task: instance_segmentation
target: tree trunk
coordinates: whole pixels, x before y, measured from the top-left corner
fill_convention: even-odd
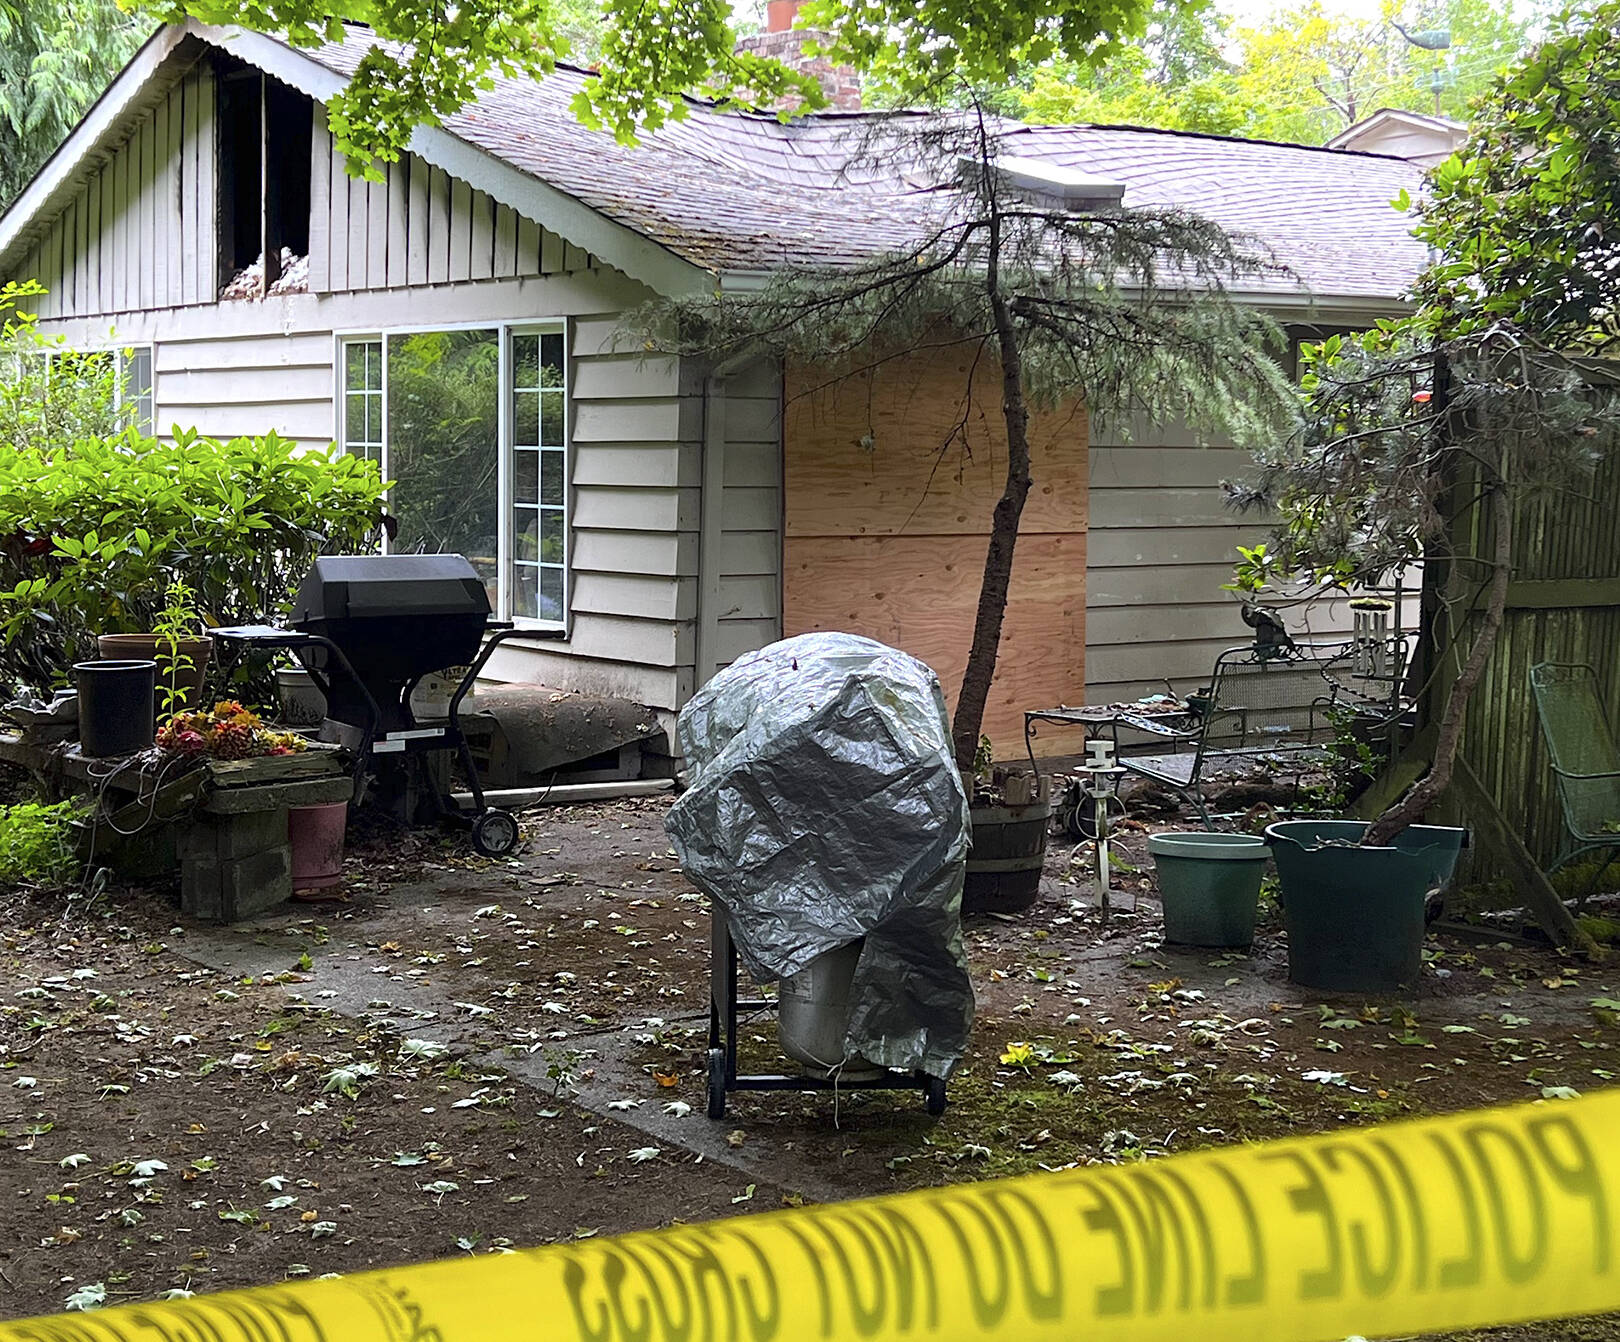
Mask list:
[[[1002,409],[1007,434],[1008,462],[1005,488],[995,507],[973,634],[952,726],[955,757],[964,780],[972,780],[985,709],[995,668],[1009,590],[1021,514],[1031,486],[1027,407],[1023,392],[1021,355],[1017,331],[997,278],[992,259],[990,296],[1002,368]]]
[[[1460,742],[1468,701],[1482,674],[1501,629],[1504,619],[1511,571],[1513,514],[1508,486],[1500,479],[1490,488],[1491,518],[1494,537],[1491,578],[1481,624],[1465,663],[1449,691],[1439,725],[1433,759],[1428,773],[1405,795],[1369,826],[1361,841],[1364,846],[1381,846],[1418,819],[1441,798],[1449,785]],[[1460,631],[1453,621],[1453,635]]]

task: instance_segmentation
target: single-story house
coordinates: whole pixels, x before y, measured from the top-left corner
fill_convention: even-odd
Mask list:
[[[786,262],[845,261],[902,242],[919,194],[903,170],[845,173],[871,116],[833,111],[787,122],[693,104],[690,115],[629,148],[576,122],[568,101],[588,72],[563,69],[541,83],[507,78],[441,126],[421,128],[382,182],[351,178],[332,146],[322,109],[366,51],[368,34],[308,50],[251,31],[186,22],[155,34],[0,221],[0,277],[43,280],[42,325],[75,346],[128,348],[154,426],[228,436],[267,432],[381,458],[402,528],[395,547],[460,550],[479,564],[502,616],[566,632],[562,640],[507,646],[491,665],[495,676],[629,697],[671,716],[716,668],[783,635],[830,627],[868,633],[929,660],[953,695],[964,662],[991,512],[1003,475],[993,388],[968,430],[982,450],[930,469],[963,400],[965,355],[890,367],[876,385],[814,390],[812,372],[763,364],[723,372],[622,346],[619,315],[654,295],[751,285]],[[1238,452],[1206,448],[1175,423],[1137,425],[1129,441],[1074,411],[1036,425],[1035,470],[988,727],[1002,752],[1018,749],[1021,709],[1195,686],[1219,649],[1249,636],[1221,582],[1256,523],[1227,514],[1214,483],[1242,468]],[[1390,202],[1422,172],[1398,158],[1133,128],[1006,125],[1006,152],[1121,184],[1124,206],[1178,205],[1263,240],[1290,269],[1246,294],[1303,333],[1359,327],[1396,312],[1424,254]],[[1316,627],[1343,627],[1340,611],[1326,610]]]

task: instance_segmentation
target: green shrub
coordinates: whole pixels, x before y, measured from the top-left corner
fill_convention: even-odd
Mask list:
[[[238,624],[272,619],[284,612],[311,561],[322,553],[351,553],[370,547],[383,521],[383,485],[376,464],[336,451],[305,451],[273,434],[224,442],[181,431],[172,442],[143,438],[128,430],[116,437],[85,437],[70,443],[0,453],[0,679],[41,689],[66,680],[72,661],[94,658],[96,634],[151,632],[159,621],[171,583],[184,581],[207,624]]]
[[[0,884],[26,883],[53,886],[65,884],[72,878],[77,861],[74,839],[70,826],[79,809],[74,802],[67,801],[54,804],[22,803],[0,808]]]

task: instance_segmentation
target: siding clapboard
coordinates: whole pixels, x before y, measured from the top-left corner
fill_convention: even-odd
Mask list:
[[[215,199],[214,86],[211,70],[200,65],[185,73],[158,103],[132,122],[123,141],[94,167],[68,206],[46,227],[25,258],[16,277],[38,279],[49,291],[32,304],[40,319],[111,315],[160,307],[175,307],[214,300],[214,203]]]
[[[781,580],[782,458],[781,375],[778,364],[761,362],[725,380],[725,432],[716,659],[723,666],[782,637]]]
[[[584,272],[596,267],[595,259],[480,191],[409,154],[383,168],[382,180],[372,181],[351,177],[330,133],[317,116],[311,170],[310,290],[321,294]]]
[[[1087,580],[1086,701],[1102,704],[1166,691],[1167,683],[1181,694],[1207,683],[1217,653],[1253,638],[1231,593],[1221,589],[1231,578],[1238,547],[1265,540],[1266,522],[1237,515],[1227,508],[1218,483],[1244,474],[1252,462],[1247,452],[1199,445],[1189,430],[1162,427],[1130,435],[1130,442],[1100,430],[1090,452],[1090,526]],[[1296,636],[1331,637],[1350,629],[1353,620],[1345,600],[1325,600],[1285,611],[1285,623]]]

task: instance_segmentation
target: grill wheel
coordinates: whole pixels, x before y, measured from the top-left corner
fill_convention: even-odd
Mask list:
[[[471,833],[472,845],[477,852],[488,857],[499,857],[508,854],[516,847],[520,837],[520,830],[516,819],[509,813],[502,810],[491,809],[483,812],[473,822]]]

